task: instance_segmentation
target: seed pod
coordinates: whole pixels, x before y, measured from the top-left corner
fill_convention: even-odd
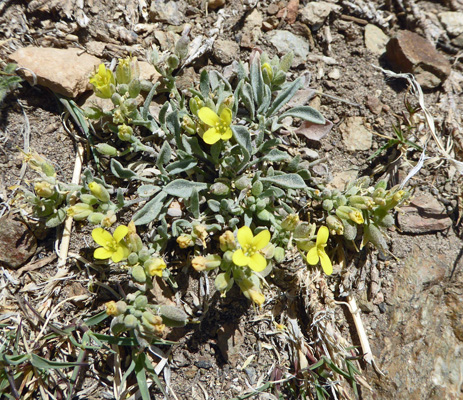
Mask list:
[[[178,327],[185,326],[187,322],[187,316],[184,311],[176,307],[167,305],[160,305],[159,308],[159,312],[163,319],[164,324],[167,326],[172,326]]]
[[[354,207],[360,210],[372,209],[374,205],[374,202],[372,198],[368,196],[363,196],[355,195],[350,197],[349,198],[349,204]]]
[[[338,195],[340,196],[336,196],[334,200],[334,206],[337,208],[343,206],[345,206],[347,203],[347,198],[343,195]]]
[[[143,263],[150,258],[151,255],[147,248],[145,247],[146,248],[142,248],[138,253],[139,258],[140,262],[144,262]]]
[[[67,214],[68,216],[72,216],[74,220],[79,221],[84,219],[94,212],[94,211],[93,207],[87,204],[83,203],[78,203],[73,206],[72,206],[67,209]]]
[[[97,212],[93,212],[95,213],[91,213],[87,218],[88,221],[92,224],[100,224],[105,217],[105,214]]]
[[[342,220],[338,217],[334,215],[329,215],[326,219],[326,223],[329,229],[335,231],[337,235],[343,235],[344,231],[344,228]]]
[[[92,119],[97,120],[102,117],[103,113],[102,114],[102,110],[97,107],[91,107],[87,108],[84,108],[83,111],[85,117],[89,119]]]
[[[141,85],[139,79],[134,79],[130,82],[129,86],[128,91],[130,97],[132,98],[136,98],[140,93],[141,89]]]
[[[168,65],[170,69],[174,70],[175,69],[179,66],[179,58],[175,55],[170,55],[167,59],[167,65]]]
[[[106,143],[100,143],[95,146],[95,147],[97,151],[101,154],[111,156],[117,156],[118,152],[116,148]]]
[[[133,267],[131,272],[133,279],[137,282],[141,283],[145,283],[146,281],[146,277],[145,270],[142,266],[137,264]]]
[[[285,252],[284,248],[280,247],[276,247],[275,250],[273,257],[276,263],[281,263],[284,261],[285,257]]]
[[[111,95],[111,99],[112,103],[116,106],[118,106],[122,103],[123,99],[122,96],[118,93],[113,93],[112,97]]]
[[[386,214],[383,218],[378,221],[378,224],[383,227],[389,228],[393,226],[395,221],[394,222],[394,217],[390,214]]]
[[[139,260],[138,254],[133,252],[128,256],[128,261],[129,265],[135,265]]]
[[[234,280],[228,273],[221,273],[216,276],[214,283],[215,283],[215,285],[216,289],[221,292],[225,292],[229,290],[232,287]]]
[[[354,240],[357,236],[357,225],[353,222],[349,220],[343,219],[342,218],[343,230],[343,235],[346,240]]]
[[[364,237],[362,243],[367,243],[368,241],[372,243],[379,249],[384,252],[387,250],[387,244],[383,235],[379,228],[374,224],[370,224],[365,226]]]

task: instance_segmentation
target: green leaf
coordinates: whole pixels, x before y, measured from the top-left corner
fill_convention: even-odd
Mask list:
[[[288,102],[291,101],[290,100],[301,86],[302,82],[302,78],[298,78],[284,89],[280,92],[273,102],[270,108],[268,109],[267,114],[268,117],[272,116],[275,113]]]
[[[207,202],[209,208],[212,212],[217,213],[220,211],[220,202],[217,202],[219,201],[213,199],[209,199]]]
[[[143,225],[149,223],[158,217],[164,205],[164,201],[168,195],[163,191],[161,191],[141,209],[135,213],[132,219],[136,225]]]
[[[290,156],[287,152],[276,149],[271,149],[263,158],[263,159],[268,161],[275,162],[288,161],[292,158]]]
[[[239,125],[232,125],[231,128],[234,134],[235,139],[242,149],[246,151],[247,153],[248,161],[250,158],[251,153],[252,155],[252,150],[251,137],[249,132],[247,128],[243,126]]]
[[[10,355],[2,354],[1,358],[6,364],[11,365],[18,365],[30,360],[31,356],[29,354],[19,355]]]
[[[165,172],[164,167],[164,165],[168,163],[170,160],[172,154],[172,150],[167,140],[166,139],[163,144],[157,157],[156,164],[156,165],[160,170],[163,174]]]
[[[150,105],[153,97],[156,92],[157,87],[160,85],[160,82],[157,82],[157,83],[153,85],[145,100],[142,111],[142,116],[143,120],[148,120],[149,106]]]
[[[279,65],[279,69],[285,72],[288,72],[292,65],[292,63],[294,56],[293,52],[290,52],[281,58]]]
[[[110,164],[110,168],[113,174],[117,177],[123,179],[131,179],[136,176],[137,176],[137,174],[131,170],[123,167],[121,163],[115,159],[113,158],[112,157]]]
[[[189,170],[193,168],[197,165],[197,161],[193,158],[188,158],[180,160],[179,160],[172,163],[167,166],[166,170],[170,176],[175,175]]]
[[[250,69],[250,82],[252,87],[254,98],[259,106],[262,104],[264,95],[264,83],[260,66],[260,58],[257,53],[251,64]]]
[[[239,96],[241,99],[244,105],[250,114],[251,115],[251,119],[253,119],[255,114],[255,108],[252,91],[252,88],[250,84],[246,82],[242,86],[240,91],[239,92]]]
[[[207,70],[203,69],[200,76],[200,90],[203,97],[205,99],[209,98],[210,84],[209,80],[209,76]]]
[[[326,121],[322,114],[317,110],[309,106],[298,106],[300,107],[295,107],[285,112],[279,116],[278,121],[280,121],[284,118],[288,116],[299,118],[303,120],[311,122],[311,123],[323,125]]]
[[[105,310],[85,320],[84,322],[88,327],[92,326],[97,325],[103,321],[108,317],[108,315]]]
[[[135,372],[139,390],[143,400],[151,400],[151,397],[149,393],[149,389],[147,384],[145,368],[145,361],[146,355],[142,351],[137,357],[135,361]]]
[[[257,111],[258,114],[265,113],[270,105],[272,98],[272,96],[270,88],[266,85],[265,84],[265,89],[263,98],[262,102],[259,107]]]
[[[111,344],[122,346],[136,346],[136,341],[134,338],[130,337],[118,337],[110,335],[106,335],[102,334],[92,333],[91,337],[92,336],[97,339],[103,342],[105,342]]]
[[[73,367],[78,366],[84,366],[88,364],[86,363],[70,362],[59,362],[45,359],[33,353],[30,354],[31,358],[31,363],[34,367],[47,370],[48,369],[57,369]]]
[[[67,215],[65,209],[61,208],[57,210],[57,212],[52,215],[48,218],[46,222],[46,226],[49,228],[53,228],[58,226],[63,223],[66,218]]]
[[[163,192],[175,197],[184,198],[188,198],[192,196],[193,189],[196,189],[198,192],[202,190],[207,189],[207,183],[188,181],[184,179],[178,179],[171,182],[163,188]]]
[[[274,184],[283,188],[298,189],[303,189],[307,187],[304,181],[300,175],[292,173],[293,174],[283,174],[265,178],[261,178],[261,181],[265,183],[265,182],[269,183]]]
[[[178,115],[178,111],[176,110],[171,113],[167,115],[166,121],[166,125],[168,129],[174,136],[177,146],[179,149],[183,149],[183,148],[181,140],[181,128]]]
[[[142,185],[137,188],[137,191],[140,197],[151,197],[161,190],[161,188],[159,186],[148,184],[144,185]]]
[[[196,188],[193,188],[191,195],[190,201],[189,210],[193,215],[194,218],[198,219],[200,214],[199,205],[199,197],[198,192]]]

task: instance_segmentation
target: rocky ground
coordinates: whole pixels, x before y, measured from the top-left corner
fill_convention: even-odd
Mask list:
[[[53,92],[73,99],[80,105],[90,102],[88,77],[99,63],[132,54],[143,62],[152,45],[169,51],[182,34],[190,38],[190,58],[178,75],[181,90],[197,85],[201,68],[215,68],[232,77],[236,60],[247,61],[252,50],[266,51],[272,55],[283,55],[291,50],[295,55],[291,76],[306,75],[308,83],[293,100],[297,104],[309,103],[333,123],[332,131],[299,128],[300,147],[289,150],[319,162],[313,170],[336,188],[357,177],[386,178],[393,184],[403,182],[422,155],[404,140],[375,155],[393,134],[398,123],[412,142],[426,148],[426,159],[421,169],[408,180],[407,187],[415,192],[412,201],[398,213],[395,227],[389,231],[390,254],[365,249],[352,255],[344,266],[337,265],[333,277],[304,283],[296,264],[290,263],[292,280],[282,281],[277,270],[268,297],[274,299],[258,312],[236,290],[223,299],[214,294],[206,305],[198,299],[198,285],[192,277],[179,284],[188,289],[181,302],[201,322],[173,332],[171,338],[179,343],[162,349],[167,364],[159,367],[173,399],[231,399],[249,392],[255,399],[298,398],[300,380],[274,386],[253,394],[252,390],[287,373],[295,374],[304,366],[291,350],[295,337],[301,347],[317,342],[312,323],[315,311],[328,312],[339,335],[336,340],[356,346],[361,345],[351,312],[345,305],[347,295],[356,298],[376,366],[361,360],[362,377],[358,378],[360,399],[458,399],[463,397],[463,296],[462,185],[463,137],[462,122],[463,98],[463,3],[459,0],[439,2],[408,0],[380,1],[346,0],[310,2],[306,1],[200,0],[161,1],[129,0],[117,1],[36,0],[28,2],[6,1],[0,3],[0,58],[20,65],[19,73],[28,81],[5,98],[1,106],[0,133],[0,214],[1,310],[2,343],[8,341],[12,331],[22,332],[22,320],[38,320],[23,303],[32,303],[42,317],[69,322],[102,310],[106,295],[91,288],[97,276],[81,262],[70,262],[67,276],[56,276],[57,264],[54,248],[61,231],[31,232],[19,219],[15,206],[18,185],[32,178],[23,165],[23,152],[34,150],[52,160],[62,181],[72,180],[78,130],[62,117],[64,110]],[[95,353],[87,360],[91,364],[75,393],[75,399],[113,398],[114,367],[112,355]],[[413,74],[423,91],[421,109],[410,117],[406,104],[416,107],[420,100],[406,79],[388,74],[384,70]],[[71,241],[71,251],[86,256],[89,229],[77,225]],[[154,68],[145,62],[141,66],[142,76],[153,81],[159,78]],[[343,382],[334,398],[354,398],[351,386]],[[52,349],[37,348],[33,342],[24,345],[46,358],[52,358]],[[4,375],[0,388],[2,396],[12,395]],[[59,393],[66,387],[60,379],[48,392]],[[45,398],[50,395],[38,389],[30,398]],[[285,334],[277,329],[277,323],[291,327]],[[301,330],[301,337],[294,334],[295,325]],[[71,362],[75,350],[67,349]],[[307,398],[315,396],[309,388]]]

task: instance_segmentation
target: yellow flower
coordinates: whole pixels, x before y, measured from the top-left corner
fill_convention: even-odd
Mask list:
[[[112,71],[106,68],[103,63],[99,65],[98,71],[95,75],[91,77],[89,81],[94,87],[94,91],[96,96],[102,98],[111,98],[114,89],[110,86],[115,84],[115,79]]]
[[[199,272],[202,271],[204,271],[206,268],[206,258],[202,256],[196,256],[196,257],[192,259],[191,264],[194,269]]]
[[[147,271],[150,276],[157,276],[162,277],[162,271],[167,267],[165,261],[161,258],[151,258],[144,263],[145,270]]]
[[[106,309],[106,313],[111,316],[117,316],[118,314],[117,306],[115,301],[111,301],[106,303],[105,302]]]
[[[329,230],[325,225],[319,228],[317,235],[316,244],[308,251],[307,258],[307,262],[312,265],[316,265],[320,261],[322,267],[324,271],[327,275],[331,275],[333,271],[332,263],[325,250],[326,244],[328,240],[329,236]]]
[[[267,262],[264,256],[258,252],[269,244],[271,236],[268,230],[261,231],[259,234],[254,237],[250,227],[244,226],[238,230],[237,238],[240,245],[241,245],[241,249],[237,250],[233,253],[232,260],[235,265],[240,266],[247,266],[257,272],[263,271],[267,267]]]
[[[184,235],[182,235],[178,237],[176,241],[182,249],[186,249],[186,248],[194,245],[194,243],[190,235],[186,236]]]
[[[92,236],[95,242],[101,246],[94,251],[94,258],[99,259],[106,259],[110,258],[116,263],[128,257],[130,251],[122,240],[128,234],[128,226],[121,225],[116,228],[113,235],[112,235],[103,228],[95,228],[92,232]]]
[[[198,112],[198,117],[207,125],[212,127],[206,131],[203,136],[203,140],[208,144],[213,144],[220,140],[228,140],[233,136],[232,131],[230,127],[232,120],[232,111],[228,108],[224,108],[221,113],[219,117],[214,111],[207,107],[202,107]]]
[[[108,191],[103,185],[99,184],[96,182],[90,182],[88,185],[89,189],[91,192],[93,196],[94,196],[99,200],[103,202],[109,202],[110,198],[109,192]]]
[[[44,198],[48,198],[54,195],[55,193],[54,185],[51,184],[45,181],[41,181],[43,182],[39,182],[35,183],[34,188],[37,195]]]

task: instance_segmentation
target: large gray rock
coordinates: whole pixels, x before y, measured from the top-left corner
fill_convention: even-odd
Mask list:
[[[34,235],[25,224],[17,220],[10,216],[5,216],[0,219],[0,262],[11,268],[17,268],[25,263],[35,254],[37,247],[37,242]]]
[[[314,30],[316,30],[322,26],[326,19],[332,11],[337,11],[341,10],[341,7],[337,5],[323,1],[319,1],[317,2],[309,2],[303,9],[299,10],[300,18],[302,22],[308,25]]]
[[[266,34],[267,38],[272,45],[276,47],[280,55],[285,55],[291,51],[294,53],[294,57],[293,66],[297,66],[305,62],[309,53],[310,49],[308,41],[301,37],[297,36],[290,32],[283,30],[276,30]]]
[[[182,2],[172,1],[163,1],[157,0],[152,2],[150,7],[149,16],[150,21],[155,22],[165,22],[171,25],[179,26],[183,21],[183,10],[179,9],[179,5],[182,6]]]
[[[232,63],[236,59],[239,52],[239,48],[238,44],[234,41],[230,40],[219,40],[221,39],[215,41],[213,49],[213,54],[215,58],[220,64],[227,65]]]
[[[9,56],[9,61],[15,63],[24,68],[18,71],[28,82],[32,83],[34,79],[32,73],[36,75],[38,84],[48,88],[54,92],[65,96],[73,98],[91,89],[89,78],[95,71],[97,67],[101,62],[98,58],[83,52],[81,49],[75,48],[62,49],[31,47],[21,48]]]

